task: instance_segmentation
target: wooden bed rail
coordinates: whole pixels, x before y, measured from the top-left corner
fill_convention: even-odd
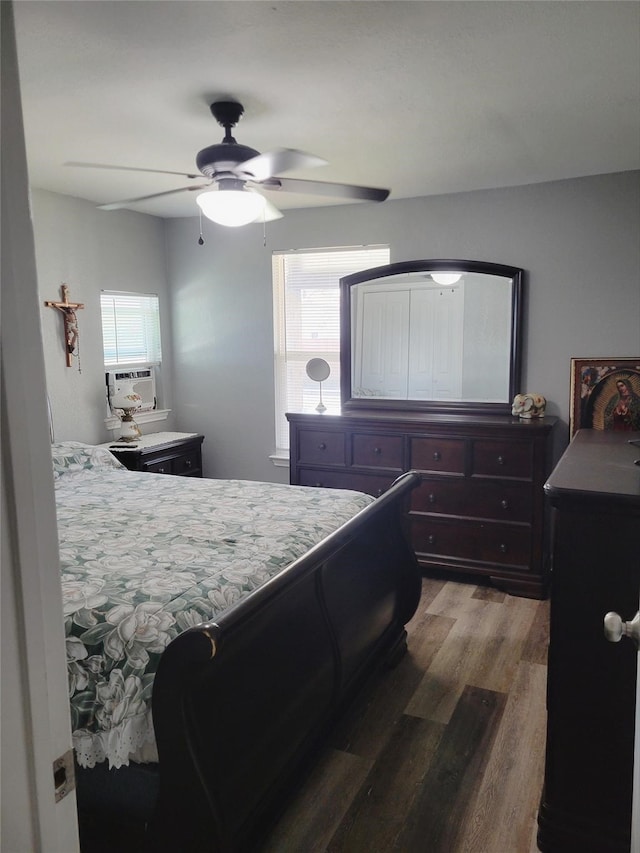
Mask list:
[[[408,543],[403,523],[409,494],[421,478],[411,471],[355,517],[215,621],[190,629],[174,639],[164,652],[154,683],[153,714],[160,761],[160,786],[156,811],[148,831],[148,850],[176,853],[234,853],[254,849],[329,729],[375,665],[395,661],[406,646],[405,624],[416,610],[420,594],[420,577],[415,556]]]

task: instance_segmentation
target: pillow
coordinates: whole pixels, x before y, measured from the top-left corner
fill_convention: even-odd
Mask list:
[[[66,441],[52,444],[52,460],[55,480],[64,474],[72,473],[87,469],[93,470],[108,469],[127,469],[116,457],[104,448],[73,441]]]

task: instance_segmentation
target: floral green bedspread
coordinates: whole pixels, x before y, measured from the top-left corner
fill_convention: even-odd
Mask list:
[[[107,450],[72,442],[53,445],[53,452],[73,740],[79,765],[89,767],[107,759],[111,767],[156,759],[150,703],[154,673],[164,648],[181,631],[214,617],[267,580],[374,500],[358,492],[308,488],[244,481],[197,479],[127,471]]]

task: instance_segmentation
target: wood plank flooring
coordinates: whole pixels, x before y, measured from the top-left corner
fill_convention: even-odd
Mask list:
[[[408,652],[395,669],[379,674],[338,728],[311,773],[263,847],[262,853],[495,853],[535,853],[536,817],[543,779],[546,717],[545,701],[549,603],[513,597],[491,588],[424,578],[421,605],[408,627]]]

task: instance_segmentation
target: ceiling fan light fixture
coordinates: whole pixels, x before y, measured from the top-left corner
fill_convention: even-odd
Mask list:
[[[243,189],[227,189],[222,187],[217,190],[206,191],[196,196],[196,202],[206,217],[218,224],[229,227],[235,227],[242,226],[261,219],[265,210],[265,198],[257,193],[253,193]]]

